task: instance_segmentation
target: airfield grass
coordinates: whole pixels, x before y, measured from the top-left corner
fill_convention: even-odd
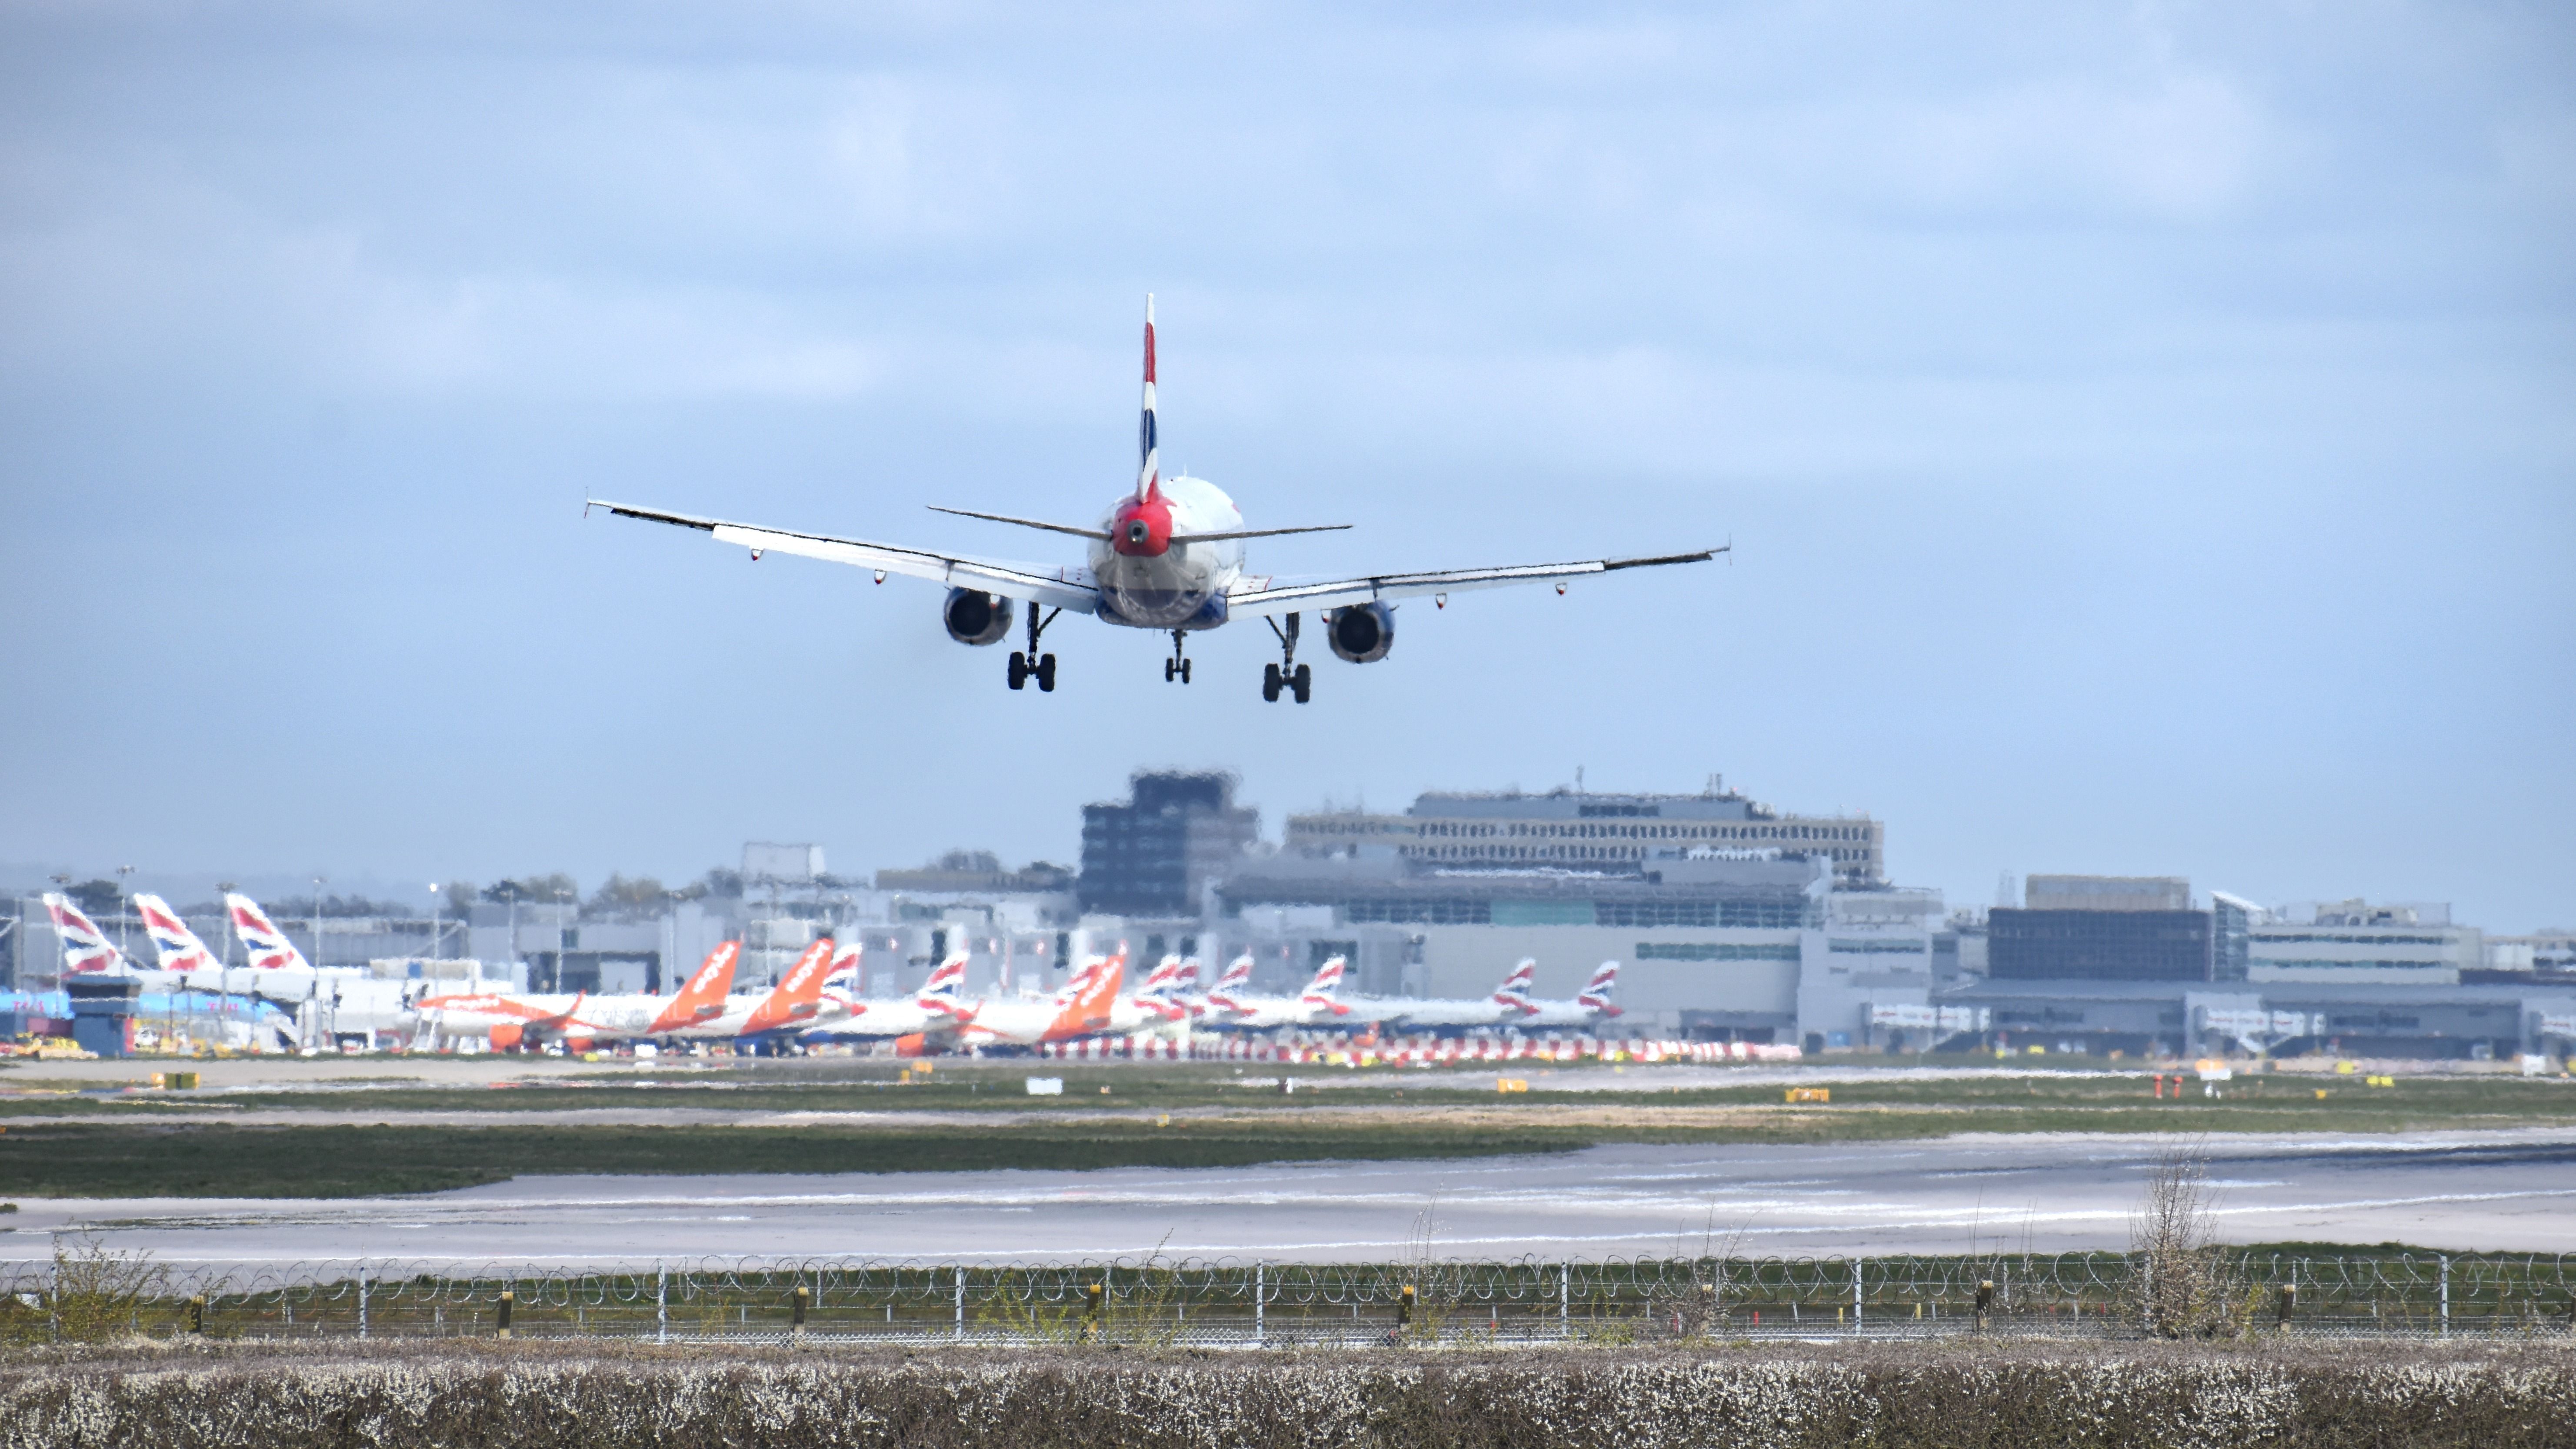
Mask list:
[[[2143,1080],[2117,1075],[1834,1083],[1830,1105],[1784,1105],[1780,1087],[1507,1095],[1412,1079],[1282,1097],[1199,1071],[1066,1070],[1063,1100],[1002,1095],[1000,1073],[891,1090],[853,1081],[790,1081],[744,1072],[703,1083],[526,1086],[511,1091],[402,1089],[226,1095],[180,1113],[108,1106],[74,1116],[13,1115],[0,1133],[0,1197],[264,1196],[327,1197],[448,1190],[531,1174],[750,1174],[1236,1166],[1295,1161],[1449,1158],[1569,1151],[1602,1144],[1803,1144],[1912,1139],[1968,1132],[2154,1133],[2333,1132],[2365,1134],[2576,1123],[2576,1084],[2506,1078],[2406,1079],[2389,1089],[2302,1078],[2240,1079],[2230,1097],[2153,1100]],[[610,1107],[871,1113],[835,1122],[614,1125],[545,1119],[546,1112]],[[249,1105],[378,1115],[377,1124],[225,1124],[225,1110]],[[527,1124],[461,1125],[402,1120],[411,1113],[504,1105],[529,1111]]]

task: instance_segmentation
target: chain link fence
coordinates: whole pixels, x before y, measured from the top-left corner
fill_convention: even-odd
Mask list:
[[[2117,1253],[1967,1257],[1673,1258],[1339,1265],[1147,1258],[1044,1265],[926,1264],[843,1258],[674,1261],[602,1272],[384,1259],[235,1267],[151,1267],[110,1309],[128,1333],[248,1338],[487,1337],[683,1340],[1274,1347],[1433,1342],[1541,1343],[1838,1336],[1909,1337],[1969,1332],[2051,1336],[2135,1336],[2140,1260]],[[2224,1262],[2242,1302],[2234,1331],[2382,1335],[2536,1335],[2576,1333],[2576,1265],[2563,1255],[2302,1255],[2229,1253]],[[57,1264],[0,1269],[15,1337],[54,1334],[79,1291]]]

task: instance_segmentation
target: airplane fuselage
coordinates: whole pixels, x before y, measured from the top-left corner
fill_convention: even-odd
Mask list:
[[[1088,562],[1091,581],[1099,591],[1098,617],[1110,623],[1160,630],[1216,628],[1227,621],[1225,598],[1242,571],[1245,550],[1241,541],[1191,542],[1187,535],[1240,530],[1244,526],[1240,510],[1228,495],[1204,479],[1180,476],[1161,481],[1156,498],[1123,497],[1105,516],[1100,530],[1109,537],[1091,543]]]

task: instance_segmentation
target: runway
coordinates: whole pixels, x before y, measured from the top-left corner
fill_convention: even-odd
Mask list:
[[[1840,1146],[1609,1146],[1561,1155],[1424,1162],[1296,1163],[1247,1168],[819,1176],[542,1177],[423,1197],[343,1200],[28,1200],[0,1222],[0,1264],[43,1262],[59,1232],[84,1232],[175,1264],[285,1264],[323,1258],[602,1268],[714,1256],[847,1256],[969,1262],[1068,1260],[1151,1253],[1309,1263],[1406,1257],[1420,1235],[1440,1257],[1491,1258],[1693,1254],[1815,1255],[2121,1249],[2148,1162],[2170,1140],[2146,1136],[1997,1135]],[[2457,1251],[2576,1252],[2576,1130],[2556,1128],[2378,1136],[2242,1135],[2209,1140],[2221,1235],[2232,1241],[2403,1242]]]

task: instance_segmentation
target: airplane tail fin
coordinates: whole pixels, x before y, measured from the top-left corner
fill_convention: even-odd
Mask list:
[[[1621,1009],[1611,1003],[1621,962],[1613,960],[1603,962],[1577,1000],[1578,1005],[1606,1015],[1621,1015]]]
[[[1347,958],[1336,955],[1324,963],[1301,996],[1302,1004],[1324,1007],[1336,1015],[1345,1014],[1351,1009],[1337,1002],[1337,994],[1347,969]]]
[[[1253,956],[1248,950],[1233,960],[1220,975],[1211,991],[1211,995],[1224,995],[1240,992],[1249,985],[1255,964]]]
[[[1491,999],[1503,1005],[1527,1009],[1528,997],[1533,987],[1536,962],[1534,958],[1523,958],[1496,989]]]
[[[716,947],[697,970],[680,988],[652,1025],[651,1034],[678,1029],[722,1014],[739,960],[741,945],[740,941],[726,941]]]
[[[63,894],[47,893],[42,897],[52,925],[62,943],[65,974],[120,973],[124,967],[124,955],[102,931]]]
[[[309,964],[285,934],[271,920],[253,899],[238,893],[229,893],[224,897],[232,929],[243,942],[253,967],[261,969],[309,969]]]
[[[806,947],[779,982],[754,1010],[742,1029],[745,1035],[811,1020],[819,1011],[823,982],[835,948],[835,942],[827,936]]]
[[[1195,994],[1199,988],[1201,973],[1201,963],[1195,956],[1184,960],[1177,969],[1170,994],[1184,996]]]
[[[1159,494],[1158,430],[1156,406],[1156,346],[1153,297],[1148,294],[1143,346],[1143,377],[1140,431],[1140,470],[1135,497],[1140,502],[1150,501]]]
[[[1183,961],[1178,954],[1166,954],[1139,987],[1136,994],[1140,996],[1165,996],[1173,994],[1180,989]]]
[[[968,963],[963,954],[950,957],[934,969],[916,997],[918,1004],[933,1010],[953,1011],[962,998]]]
[[[220,971],[221,963],[163,898],[156,895],[138,893],[133,900],[153,945],[161,970],[177,972]]]

